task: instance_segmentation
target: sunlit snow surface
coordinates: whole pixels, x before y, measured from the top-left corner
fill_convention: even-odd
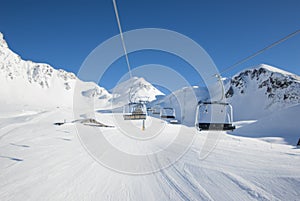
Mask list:
[[[154,173],[143,175],[133,175],[123,174],[104,167],[93,159],[82,146],[77,135],[75,124],[70,123],[60,126],[56,126],[52,123],[66,119],[66,123],[73,119],[73,111],[68,108],[58,108],[51,110],[39,110],[32,108],[30,110],[18,111],[6,107],[1,116],[0,143],[0,200],[121,200],[295,200],[299,199],[300,175],[300,150],[292,146],[272,143],[253,138],[234,136],[222,132],[217,145],[207,158],[200,160],[200,153],[208,133],[197,133],[192,145],[182,158],[171,166]],[[116,128],[100,128],[109,135],[110,141],[120,148],[129,151],[138,151],[142,153],[156,147],[163,147],[163,143],[159,140],[154,140],[147,147],[135,146]],[[97,114],[97,119],[108,124],[114,124],[107,116],[112,114]],[[166,124],[164,129],[177,131],[175,125]],[[195,133],[195,128],[186,128],[186,135]],[[172,135],[166,135],[163,141],[172,141]]]

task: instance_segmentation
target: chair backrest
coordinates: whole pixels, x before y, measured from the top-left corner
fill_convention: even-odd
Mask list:
[[[232,107],[231,105],[227,103],[211,102],[200,102],[198,105],[196,115],[196,123],[232,123],[232,115],[233,117],[232,111]]]

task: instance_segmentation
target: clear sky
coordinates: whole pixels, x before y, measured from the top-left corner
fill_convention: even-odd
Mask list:
[[[296,0],[196,0],[117,0],[123,31],[141,28],[161,28],[173,30],[189,37],[201,45],[211,56],[219,70],[221,71],[234,63],[296,30],[300,29],[300,1]],[[46,0],[2,0],[0,4],[0,29],[12,50],[20,54],[22,58],[51,64],[54,68],[60,68],[77,73],[82,63],[89,53],[102,42],[119,33],[111,0],[64,1]],[[263,63],[270,64],[300,75],[300,34],[232,70],[222,76],[231,76],[247,67]],[[199,78],[192,75],[194,71],[183,69],[184,62],[170,55],[163,55],[156,53],[146,52],[129,55],[133,67],[153,62],[172,67],[188,78],[191,84],[197,83]],[[110,90],[127,70],[125,59],[121,59],[117,64],[108,71],[106,76],[99,84]]]

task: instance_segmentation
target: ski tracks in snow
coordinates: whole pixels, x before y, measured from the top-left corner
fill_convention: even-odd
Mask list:
[[[243,190],[247,192],[253,199],[258,200],[266,201],[273,200],[281,200],[275,197],[271,194],[260,188],[252,183],[237,175],[232,173],[226,172],[222,172],[224,175],[226,177],[236,184],[238,186]]]
[[[209,192],[216,194],[215,192],[211,192],[212,190],[216,191],[219,189],[231,189],[227,192],[227,196],[232,200],[242,200],[246,199],[266,201],[272,200],[276,201],[280,199],[269,193],[264,190],[251,182],[247,180],[242,177],[227,171],[222,170],[217,168],[211,168],[207,169],[202,167],[195,167],[191,168],[192,166],[184,164],[183,170],[185,174],[184,178],[188,181],[195,191],[201,191],[200,196],[201,200],[218,200],[221,198],[216,198],[211,196]],[[200,177],[202,185],[195,179]],[[225,194],[220,192],[220,194],[224,195],[223,199],[227,200]],[[197,168],[199,172],[195,172],[193,168]],[[221,185],[223,188],[219,188]],[[239,189],[238,191],[234,189]]]
[[[169,200],[201,200],[210,201],[223,199],[238,200],[259,200],[263,201],[272,200],[281,200],[274,196],[243,177],[216,167],[207,167],[197,166],[187,163],[181,163],[180,161],[167,168],[160,170],[157,174],[157,180],[159,184],[164,189],[164,183],[169,186],[170,190],[164,190],[165,195],[167,196]],[[158,159],[156,163],[160,163]]]
[[[175,194],[176,192],[175,196],[172,192],[164,192],[166,193],[169,200],[189,200],[187,201],[193,200],[197,201],[198,200],[202,200],[209,201],[213,200],[209,194],[194,178],[192,174],[188,174],[183,167],[181,172],[175,164],[174,164],[169,167],[165,169],[161,169],[158,174],[160,176],[159,178],[159,182],[162,183],[167,183],[168,186],[172,189]]]

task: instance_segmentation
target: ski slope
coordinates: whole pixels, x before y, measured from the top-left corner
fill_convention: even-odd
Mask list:
[[[120,83],[110,92],[94,83],[81,81],[74,74],[52,68],[51,65],[22,60],[20,56],[11,51],[0,32],[0,201],[35,201],[46,200],[50,201],[146,200],[299,200],[300,174],[300,150],[294,146],[299,138],[298,120],[299,114],[299,77],[276,68],[264,65],[244,71],[227,81],[229,101],[235,108],[235,117],[237,129],[232,133],[220,132],[197,132],[193,126],[195,119],[195,110],[198,100],[208,98],[207,90],[198,86],[186,87],[166,96],[143,78],[136,78]],[[122,121],[122,115],[117,113],[119,108],[128,102],[129,92],[133,99],[144,97],[151,101],[150,106],[174,107],[178,118],[184,125],[172,125],[153,117],[148,117],[145,123],[146,130],[142,131],[142,121]],[[143,156],[141,161],[129,160],[128,156]],[[95,127],[101,124],[111,126],[103,128]],[[63,124],[59,126],[54,123]]]
[[[76,130],[76,124],[70,123],[74,118],[72,108],[57,108],[50,110],[34,109],[18,111],[6,108],[1,110],[0,149],[0,200],[4,201],[23,200],[117,200],[295,200],[299,199],[300,175],[300,150],[290,145],[276,144],[252,138],[229,135],[224,132],[219,133],[218,143],[214,150],[205,158],[201,158],[201,152],[208,135],[213,135],[217,133],[195,133],[194,127],[184,127],[185,131],[182,135],[194,135],[194,140],[186,153],[176,162],[172,165],[153,173],[137,175],[126,174],[106,168],[94,160],[82,145]],[[114,124],[113,115],[108,113],[104,114],[98,113],[95,118],[101,122],[114,126],[113,128],[99,128],[109,140],[121,149],[127,151],[144,153],[152,151],[158,147],[162,148],[168,142],[172,142],[179,125],[164,124],[163,140],[153,140],[146,146],[135,146],[137,141],[129,140]],[[52,123],[66,120],[67,123],[61,126],[56,126]],[[181,140],[176,146],[185,146],[185,142]],[[89,126],[78,125],[88,129]],[[143,130],[139,133],[143,136]],[[160,139],[160,135],[154,138]]]

